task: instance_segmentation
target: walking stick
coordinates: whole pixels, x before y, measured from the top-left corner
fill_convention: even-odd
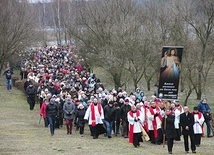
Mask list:
[[[114,122],[115,124],[115,130],[114,128],[115,132],[115,135],[117,135],[117,130],[116,121]]]
[[[165,132],[166,128],[166,117],[165,115],[164,122],[164,128],[163,141],[163,149],[165,145],[165,140],[166,142],[165,138],[166,138],[165,134],[166,130]]]
[[[164,128],[163,141],[163,147],[164,149],[166,138],[165,134],[166,130],[166,116],[167,118],[166,114],[165,114],[164,119]],[[165,113],[166,113],[167,108],[168,110],[168,105],[166,101],[164,107],[165,105]]]
[[[42,118],[41,114],[39,120],[38,124],[40,124]]]
[[[142,132],[142,135],[147,142],[148,140],[149,142],[150,138],[147,133],[144,129],[141,123],[139,122],[140,127]]]

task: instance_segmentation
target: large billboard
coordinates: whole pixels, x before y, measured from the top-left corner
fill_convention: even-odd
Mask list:
[[[183,46],[163,46],[162,51],[161,61],[160,66],[159,83],[158,88],[158,96],[159,98],[168,99],[177,99],[178,97],[178,90],[181,67],[182,55],[183,50]]]

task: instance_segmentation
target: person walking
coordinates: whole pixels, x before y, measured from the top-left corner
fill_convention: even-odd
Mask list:
[[[124,138],[128,138],[129,131],[128,126],[129,128],[129,125],[127,117],[127,113],[131,110],[131,106],[129,104],[129,100],[127,99],[125,99],[125,101],[123,105],[121,107],[121,119],[123,130],[122,136],[124,136]]]
[[[45,98],[43,103],[40,109],[40,116],[43,117],[44,121],[44,122],[45,127],[49,127],[47,126],[49,125],[47,116],[46,111],[46,107],[49,103],[49,100],[46,98]]]
[[[190,137],[191,145],[191,147],[192,153],[196,153],[196,149],[195,142],[193,126],[195,122],[194,121],[194,116],[193,114],[189,112],[189,107],[185,106],[184,109],[184,114],[183,112],[180,116],[180,124],[182,128],[182,133],[184,140],[184,144],[186,153],[190,152],[189,151],[189,146],[188,137]]]
[[[199,147],[201,142],[201,137],[203,132],[202,127],[203,122],[204,124],[204,117],[202,113],[198,111],[198,107],[196,105],[193,109],[193,112],[192,112],[194,116],[194,122],[195,122],[193,127],[194,131],[195,139],[195,143],[196,147]]]
[[[24,83],[24,88],[23,86],[25,93],[27,88],[31,83],[32,85],[32,82],[28,77]]]
[[[113,124],[113,128],[114,134],[116,137],[119,133],[120,125],[121,122],[120,121],[120,112],[121,114],[120,109],[121,111],[119,104],[116,102],[114,102],[115,110],[115,122]]]
[[[50,127],[50,132],[52,137],[54,135],[55,127],[56,116],[57,117],[59,117],[59,110],[57,104],[56,104],[54,99],[52,98],[50,99],[50,103],[46,105],[46,112]]]
[[[106,133],[106,129],[103,126],[103,121],[102,121],[104,118],[104,114],[103,109],[100,103],[99,104],[97,98],[94,98],[92,103],[91,103],[86,111],[84,118],[84,120],[88,121],[89,126],[91,133],[91,134],[93,137],[93,139],[97,139],[100,134],[102,134]]]
[[[103,122],[105,125],[107,132],[108,139],[109,138],[111,138],[112,127],[114,122],[115,122],[115,108],[113,103],[114,103],[113,101],[109,101],[108,106],[107,104],[104,108],[104,118]]]
[[[151,143],[160,145],[162,142],[162,133],[161,126],[162,120],[161,111],[160,107],[156,105],[156,102],[152,101],[147,114],[148,114],[148,124],[149,136],[151,140]]]
[[[143,142],[142,137],[142,133],[141,126],[142,128],[141,122],[145,121],[144,120],[144,118],[142,114],[139,110],[137,110],[136,106],[133,105],[127,115],[128,120],[129,124],[129,142],[132,143],[133,143],[134,147],[138,147],[140,146],[140,142]]]
[[[71,101],[71,98],[67,98],[66,101],[63,106],[64,115],[65,123],[66,121],[67,134],[72,134],[73,118],[74,120],[75,114],[75,106],[74,102]]]
[[[167,142],[168,153],[171,154],[172,154],[173,142],[176,136],[176,131],[174,123],[175,119],[175,116],[173,112],[171,112],[168,108],[167,110],[166,108],[165,115],[162,119],[162,131],[164,136],[165,134]]]
[[[174,140],[176,141],[180,141],[181,139],[180,140],[181,134],[180,120],[180,116],[181,112],[177,106],[176,107],[174,101],[170,106],[172,111],[173,111],[175,118],[175,119],[174,123],[176,132],[176,136]]]
[[[27,97],[27,101],[30,107],[30,110],[33,110],[35,105],[36,90],[32,83],[30,83],[26,90]]]
[[[12,90],[12,74],[14,73],[9,70],[8,70],[3,74],[5,74],[7,86],[7,90],[10,91]]]
[[[207,137],[209,137],[207,138],[212,137],[211,134],[211,123],[210,125],[211,117],[211,109],[208,103],[207,102],[207,98],[206,100],[205,98],[201,100],[197,106],[198,107],[198,111],[202,113],[204,117],[207,128]]]
[[[85,120],[84,119],[85,113],[85,109],[83,105],[84,104],[80,104],[79,103],[78,108],[75,114],[75,123],[79,129],[79,133],[81,137],[83,136],[84,132]]]

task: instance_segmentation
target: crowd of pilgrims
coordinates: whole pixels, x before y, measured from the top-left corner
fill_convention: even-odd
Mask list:
[[[64,123],[68,134],[72,134],[72,130],[78,130],[80,135],[83,136],[85,124],[88,123],[93,139],[97,139],[100,134],[104,134],[107,138],[111,138],[113,136],[121,136],[125,138],[129,138],[129,142],[137,148],[142,140],[142,126],[148,135],[152,144],[161,144],[163,141],[163,128],[174,131],[170,134],[166,134],[167,138],[173,138],[175,140],[180,141],[181,131],[180,118],[180,114],[184,112],[183,108],[180,104],[178,100],[170,101],[171,100],[164,101],[154,96],[147,97],[143,90],[139,88],[128,94],[123,88],[108,90],[104,87],[100,80],[85,66],[82,59],[78,57],[78,53],[72,45],[67,47],[60,46],[56,47],[46,47],[31,51],[31,61],[27,60],[24,65],[20,74],[23,79],[27,79],[24,85],[26,91],[28,102],[30,106],[30,110],[33,110],[35,105],[35,96],[37,97],[40,104],[40,114],[44,119],[45,127],[50,127],[50,132],[53,136],[55,128],[62,128]],[[170,110],[168,114],[173,115],[173,125],[166,128],[163,122],[163,118],[165,117],[166,110]],[[197,126],[195,132],[195,134],[201,135],[203,131]],[[201,126],[204,120],[201,118],[197,118],[199,127]],[[32,81],[40,84],[36,91]],[[200,145],[200,137],[196,142],[196,145]],[[198,114],[198,111],[193,111],[197,114]]]

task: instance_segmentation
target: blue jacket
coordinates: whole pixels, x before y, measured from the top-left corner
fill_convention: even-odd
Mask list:
[[[204,113],[202,114],[211,113],[211,110],[208,104],[206,103],[199,102],[199,104],[197,105],[199,112]]]

